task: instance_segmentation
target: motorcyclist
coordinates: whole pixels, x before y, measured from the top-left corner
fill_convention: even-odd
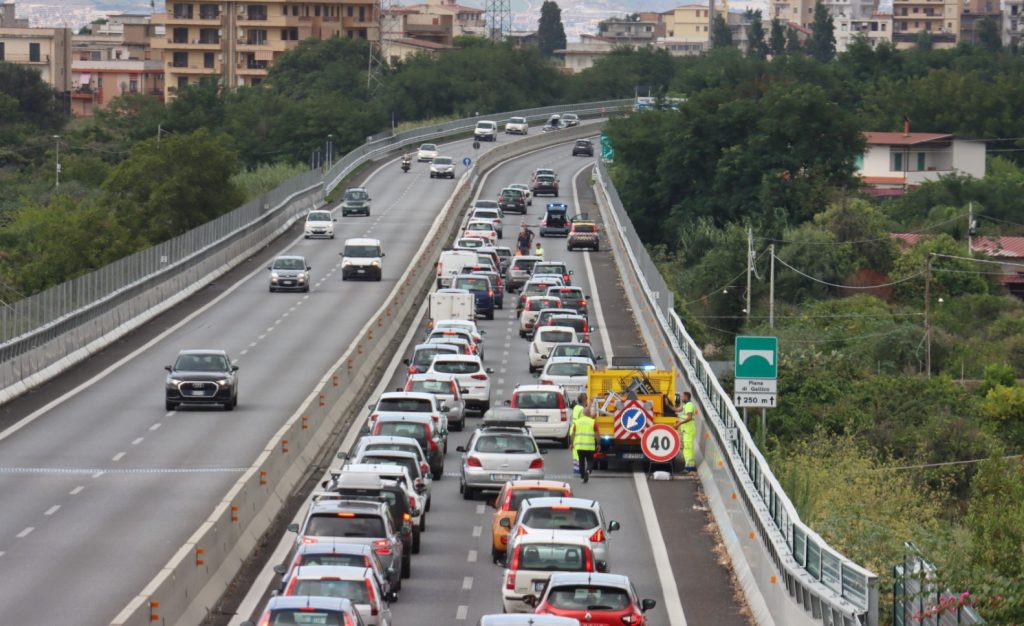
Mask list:
[[[401,165],[403,172],[408,172],[411,166],[411,155],[403,155]]]

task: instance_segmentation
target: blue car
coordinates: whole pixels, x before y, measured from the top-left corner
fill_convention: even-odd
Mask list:
[[[568,205],[564,203],[547,203],[546,210],[540,224],[539,233],[541,237],[554,236],[568,236],[571,224],[567,214],[568,210]]]
[[[494,290],[488,277],[481,274],[467,274],[455,276],[452,287],[456,289],[462,289],[470,291],[474,295],[477,314],[483,314],[486,319],[490,320],[494,320],[495,301]]]

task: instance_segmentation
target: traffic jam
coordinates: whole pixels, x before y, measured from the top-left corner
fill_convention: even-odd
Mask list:
[[[564,241],[566,253],[601,250],[599,225],[559,200],[559,177],[552,169],[537,169],[529,184],[509,183],[495,199],[475,199],[451,248],[441,253],[436,270],[436,288],[429,294],[425,324],[400,363],[406,381],[368,403],[364,427],[355,445],[338,450],[334,464],[299,521],[287,527],[294,541],[286,559],[276,565],[273,593],[252,625],[402,626],[392,614],[401,601],[403,583],[415,576],[438,576],[417,564],[417,556],[428,541],[433,501],[440,482],[456,481],[460,498],[490,507],[490,563],[502,570],[499,605],[475,622],[479,626],[644,626],[655,603],[616,569],[613,538],[621,526],[577,475],[548,475],[548,454],[577,458],[573,440],[573,409],[580,398],[588,397],[586,412],[596,420],[596,472],[643,460],[648,449],[647,430],[664,429],[654,449],[672,449],[658,461],[672,464],[679,448],[674,428],[675,372],[654,370],[644,357],[606,363],[593,346],[592,297],[554,250],[556,241]],[[495,358],[529,363],[520,377],[536,377],[499,398],[494,385]],[[485,337],[510,323],[522,341],[499,354],[488,355]],[[522,223],[508,219],[515,212]]]

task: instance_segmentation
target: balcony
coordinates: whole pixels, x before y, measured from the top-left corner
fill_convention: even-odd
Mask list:
[[[236,49],[239,52],[250,52],[263,51],[284,52],[288,47],[289,41],[279,39],[279,38],[272,39],[271,38],[258,40],[245,40],[238,42]]]
[[[367,17],[361,19],[355,16],[351,17],[346,16],[342,20],[342,27],[345,29],[368,29],[377,26],[376,22],[372,21]],[[440,24],[437,28],[441,28]]]
[[[20,64],[26,64],[30,65],[35,64],[44,65],[50,63],[50,55],[38,55],[34,56],[29,54],[18,54],[6,53],[1,60],[6,62]]]
[[[268,76],[269,61],[244,61],[237,64],[237,72],[239,75],[252,76]]]
[[[215,67],[205,67],[202,63],[188,63],[186,64],[169,61],[167,66],[172,74],[212,75],[220,73],[219,68]]]
[[[280,14],[269,16],[265,14],[256,14],[242,13],[238,15],[237,23],[239,27],[247,27],[266,28],[283,27],[287,25],[288,17]]]
[[[163,24],[169,26],[183,26],[187,25],[211,27],[222,24],[221,14],[193,13],[154,13],[152,19],[152,24]]]
[[[76,100],[93,101],[97,101],[101,102],[103,98],[103,94],[102,90],[96,90],[86,86],[71,91],[71,98]]]
[[[165,45],[162,40],[153,40],[153,47],[157,48],[181,50],[198,50],[217,51],[222,47],[219,38],[211,39],[202,39],[204,38],[186,40],[172,39],[168,38]]]

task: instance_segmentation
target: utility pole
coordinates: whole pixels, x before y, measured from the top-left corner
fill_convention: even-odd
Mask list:
[[[775,287],[774,283],[775,279],[775,265],[774,244],[770,244],[769,248],[770,260],[770,290],[769,313],[769,318],[770,328],[774,329],[774,295]]]
[[[60,135],[52,135],[55,140],[56,151],[55,160],[55,172],[56,178],[55,187],[59,189],[60,181],[60,174],[61,170],[60,159]]]
[[[932,258],[930,254],[926,259],[925,270],[925,292],[924,313],[925,335],[926,352],[925,353],[925,366],[928,378],[931,374],[931,328],[929,315],[930,311],[930,293],[931,271],[931,264]]]
[[[967,234],[968,247],[967,256],[971,256],[973,249],[972,238],[976,225],[976,223],[973,217],[973,202],[969,202],[969,214]]]
[[[328,170],[331,168],[333,159],[333,134],[328,134],[327,138],[326,149],[326,167]]]
[[[746,304],[745,313],[746,323],[749,325],[751,313],[752,291],[753,253],[753,243],[752,228],[748,226],[747,257],[746,288]]]

